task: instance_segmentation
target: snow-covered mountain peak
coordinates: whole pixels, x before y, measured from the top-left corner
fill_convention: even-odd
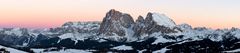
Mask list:
[[[5,28],[1,30],[4,31],[5,34],[18,36],[22,36],[27,34],[29,29],[25,28]]]
[[[176,26],[175,22],[167,16],[165,14],[153,13],[152,14],[153,20],[159,25],[167,26],[168,27],[172,27]]]

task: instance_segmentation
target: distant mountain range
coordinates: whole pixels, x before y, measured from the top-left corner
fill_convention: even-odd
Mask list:
[[[1,28],[0,31],[0,45],[0,52],[6,52],[14,53],[15,51],[19,51],[29,53],[40,53],[44,52],[61,53],[104,53],[112,52],[123,53],[183,53],[192,53],[190,52],[199,53],[210,53],[233,52],[240,52],[240,29],[236,28],[228,29],[212,29],[201,27],[192,28],[191,25],[186,24],[182,24],[176,25],[174,21],[165,15],[163,14],[149,12],[146,17],[140,16],[134,21],[131,15],[124,13],[111,9],[104,18],[102,22],[68,22],[59,27],[46,29],[38,29],[16,28]],[[1,51],[2,48],[6,51]]]

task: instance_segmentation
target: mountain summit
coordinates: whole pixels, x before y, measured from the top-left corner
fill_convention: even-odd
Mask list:
[[[135,23],[132,17],[128,14],[117,11],[113,9],[111,9],[106,15],[103,20],[100,26],[99,32],[101,35],[106,37],[106,36],[111,39],[119,41],[133,41],[129,39],[133,39],[135,37],[140,36],[146,34],[157,32],[161,31],[162,32],[168,33],[175,32],[172,28],[176,26],[175,22],[173,21],[165,15],[164,14],[152,13],[149,12],[147,15],[146,19],[145,19],[141,16],[139,16]],[[136,40],[135,38],[134,40]]]
[[[108,37],[106,38],[110,38],[114,40],[118,40],[120,39],[127,38],[127,36],[132,36],[134,32],[133,30],[132,32],[132,29],[134,22],[133,18],[128,14],[122,13],[113,9],[111,9],[106,15],[103,20],[100,27],[99,32],[101,35],[106,36]]]

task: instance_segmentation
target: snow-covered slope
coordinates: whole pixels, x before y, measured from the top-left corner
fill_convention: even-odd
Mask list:
[[[66,39],[69,38],[74,41],[75,41],[75,44],[78,43],[78,40],[83,41],[86,39],[92,38],[93,37],[91,36],[96,34],[83,33],[66,33],[57,37],[61,38],[60,39],[58,42],[62,40],[62,39]]]
[[[111,48],[111,49],[122,50],[132,50],[134,49],[130,46],[123,45],[119,46]]]
[[[0,41],[5,43],[0,43],[2,44],[6,44],[10,46],[14,46],[18,45],[20,47],[24,47],[26,46],[31,42],[35,39],[33,38],[35,38],[38,36],[33,33],[33,32],[26,28],[2,28],[2,30],[0,32]]]
[[[153,20],[159,25],[162,25],[168,27],[174,27],[176,25],[175,22],[168,17],[164,14],[154,13],[152,13]]]
[[[20,50],[19,50],[7,47],[1,46],[0,44],[0,49],[5,49],[5,50],[10,52],[11,53],[28,53]],[[1,53],[1,50],[0,52]]]
[[[223,51],[221,52],[228,53],[236,53],[240,52],[240,49],[235,49],[235,50]]]

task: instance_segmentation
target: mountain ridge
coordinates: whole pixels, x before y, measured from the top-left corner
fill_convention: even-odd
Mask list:
[[[70,49],[93,50],[97,50],[94,52],[103,52],[107,51],[118,52],[137,52],[141,51],[150,52],[154,52],[165,51],[170,53],[179,52],[199,52],[203,51],[216,52],[220,52],[222,51],[238,49],[240,45],[238,45],[240,41],[240,29],[236,28],[228,29],[211,29],[204,27],[193,27],[188,24],[177,24],[170,18],[163,14],[153,13],[149,12],[145,18],[140,15],[134,22],[133,18],[129,14],[118,11],[112,9],[107,12],[102,22],[67,22],[63,24],[63,25],[59,27],[40,30],[29,29],[23,28],[4,28],[0,29],[0,45],[7,45],[11,47],[18,48],[28,48],[30,50],[36,48],[45,48],[46,52],[50,51],[49,49],[54,50],[52,51],[58,50],[56,51],[66,48]],[[198,44],[200,43],[208,43],[206,44]],[[121,49],[115,49],[120,47],[121,45]],[[105,48],[106,50],[100,50]],[[128,48],[126,50],[123,48]]]

